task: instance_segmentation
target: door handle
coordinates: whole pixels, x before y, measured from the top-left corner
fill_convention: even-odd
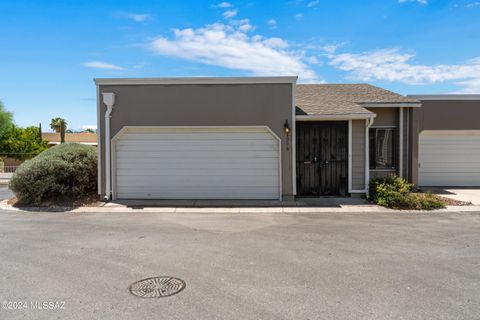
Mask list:
[[[311,161],[304,161],[303,164],[311,164]]]

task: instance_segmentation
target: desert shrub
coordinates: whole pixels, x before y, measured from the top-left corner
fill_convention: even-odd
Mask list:
[[[25,162],[17,169],[10,182],[9,186],[21,203],[30,204],[40,204],[45,201],[54,201],[55,199],[76,198],[88,195],[95,192],[97,180],[97,152],[95,147],[72,143],[66,143],[51,148],[43,152],[34,158]]]
[[[418,198],[420,203],[421,209],[425,210],[429,210],[445,208],[445,203],[437,196],[431,193],[427,193],[425,194],[415,194]]]
[[[413,193],[413,185],[409,183],[404,179],[397,176],[391,176],[386,178],[374,179],[370,180],[370,190],[369,197],[377,204],[385,207],[397,209],[404,209],[431,210],[445,207],[443,201],[433,194],[421,194]]]

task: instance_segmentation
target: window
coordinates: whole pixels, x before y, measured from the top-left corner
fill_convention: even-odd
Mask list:
[[[371,128],[369,132],[369,144],[370,169],[396,169],[396,136],[397,128]]]

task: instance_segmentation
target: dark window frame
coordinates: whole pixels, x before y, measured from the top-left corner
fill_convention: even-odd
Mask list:
[[[370,170],[396,170],[398,166],[398,127],[373,127],[369,129],[369,166]],[[392,133],[392,143],[387,147],[390,149],[387,153],[391,153],[391,159],[383,166],[378,166],[377,157],[378,159],[377,144],[377,131],[388,131]]]

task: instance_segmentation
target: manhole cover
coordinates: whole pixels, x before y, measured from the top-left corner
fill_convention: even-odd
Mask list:
[[[143,298],[156,298],[167,297],[178,293],[183,290],[187,286],[183,280],[173,277],[165,276],[161,276],[159,277],[154,277],[141,280],[134,283],[130,285],[129,290],[133,295]]]

